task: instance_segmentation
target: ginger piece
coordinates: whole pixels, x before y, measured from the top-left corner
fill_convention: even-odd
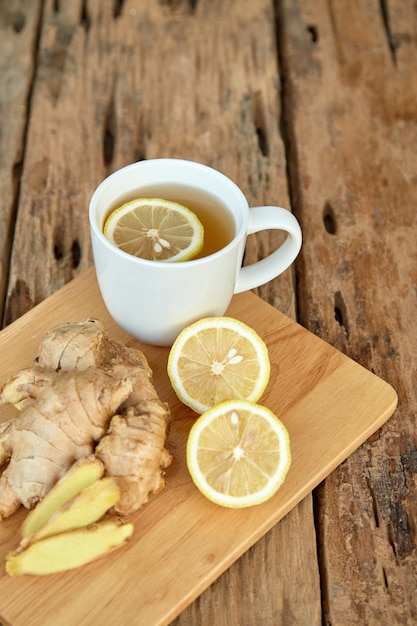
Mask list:
[[[163,476],[164,470],[171,464],[172,456],[164,446],[166,435],[166,409],[161,403],[155,400],[148,400],[128,409],[125,416],[117,415],[112,418],[108,434],[101,439],[95,451],[96,457],[102,460],[106,469],[106,474],[115,477],[121,489],[121,498],[115,507],[116,511],[122,514],[127,514],[136,510],[146,503],[150,494],[159,492],[166,486]]]
[[[98,480],[84,489],[70,500],[66,502],[57,510],[40,530],[33,535],[31,535],[21,542],[22,546],[39,541],[47,537],[90,525],[101,519],[105,513],[115,505],[120,500],[120,490],[116,482],[113,478],[107,477]]]
[[[163,472],[172,460],[164,445],[169,431],[170,415],[168,406],[160,400],[152,382],[152,372],[144,354],[140,351],[110,340],[102,324],[96,320],[91,319],[81,322],[60,324],[49,331],[41,344],[35,366],[22,371],[10,379],[2,389],[0,401],[9,402],[22,410],[0,436],[0,466],[10,460],[0,479],[0,520],[14,512],[21,504],[32,509],[50,490],[76,460],[90,455],[107,431],[111,418],[117,414],[130,428],[124,429],[112,425],[111,447],[119,450],[117,462],[104,452],[108,445],[104,443],[98,454],[104,458],[105,474],[116,478],[121,490],[121,507],[126,514],[137,510],[147,499],[148,495],[164,487]],[[137,434],[143,435],[148,427],[150,432],[147,438],[148,454],[143,454],[143,441]],[[149,417],[134,426],[132,416],[145,414]],[[123,436],[125,449],[119,443],[115,448],[115,439]],[[131,463],[136,455],[136,448],[141,462]],[[123,457],[131,455],[129,463],[122,461]],[[135,480],[142,488],[131,488]]]
[[[152,371],[143,353],[136,349],[127,347],[115,341],[109,340],[100,322],[94,320],[91,332],[95,337],[95,342],[89,354],[90,362],[110,373],[117,378],[129,378],[132,382],[132,391],[110,423],[109,433],[101,438],[95,453],[105,464],[105,474],[115,477],[121,490],[121,498],[115,509],[120,513],[126,515],[135,511],[147,502],[149,495],[162,490],[165,486],[164,471],[172,461],[172,456],[164,445],[169,432],[171,416],[168,405],[160,400],[152,382]],[[77,336],[74,328],[92,324],[91,319],[83,323],[62,325],[47,335],[46,344],[53,338],[55,352],[62,352],[59,343],[67,350],[70,340],[75,341]],[[68,367],[64,359],[46,359],[44,354],[38,360],[38,365],[54,366],[59,362],[61,367]]]
[[[152,372],[145,356],[140,350],[127,347],[115,341],[110,340],[102,322],[91,318],[81,322],[70,322],[58,325],[48,331],[40,346],[38,355],[36,359],[36,367],[44,370],[65,371],[81,371],[91,367],[112,371],[121,378],[125,373],[127,368],[136,368],[141,375],[141,381],[145,383],[147,378],[150,382]],[[148,390],[154,396],[156,392],[151,385]]]
[[[124,544],[131,536],[133,532],[133,524],[123,524],[113,521],[104,521],[93,525],[49,537],[32,544],[25,549],[9,553],[6,558],[6,571],[10,576],[23,574],[46,575],[69,570],[77,568],[105,555]]]
[[[39,348],[39,353],[35,360],[35,367],[23,369],[9,379],[0,391],[0,403],[10,403],[20,410],[36,399],[44,386],[49,384],[56,372],[67,371],[82,371],[91,367],[98,368],[105,359],[107,354],[109,341],[103,325],[97,320],[89,319],[83,322],[66,323],[58,325],[50,329],[45,336]]]
[[[40,368],[58,371],[81,371],[93,367],[98,368],[105,358],[108,347],[108,337],[103,325],[97,320],[91,318],[83,322],[74,322],[57,325],[49,330],[41,344],[36,362]]]
[[[22,526],[21,530],[23,538],[30,537],[39,533],[49,521],[65,504],[91,485],[101,479],[104,473],[104,465],[100,460],[92,455],[92,456],[78,460],[72,465],[68,471],[54,486],[48,493],[27,516]]]
[[[25,408],[17,418],[12,421],[6,432],[6,440],[4,444],[11,452],[10,460],[0,479],[0,519],[11,514],[22,504],[27,508],[33,508],[65,473],[75,460],[88,456],[93,452],[95,442],[99,440],[106,430],[111,417],[130,394],[132,387],[131,381],[115,379],[102,370],[90,368],[79,372],[62,372],[52,377],[50,384],[43,387],[36,401]]]
[[[71,545],[75,553],[79,548],[80,535],[70,534],[79,528],[89,532],[91,525],[99,521],[120,499],[120,490],[114,478],[102,478],[104,466],[97,458],[89,457],[74,464],[67,473],[29,514],[22,527],[22,539],[17,550],[6,557],[8,573],[12,575],[19,573],[51,573],[50,559],[54,560],[53,549],[70,549]],[[97,556],[96,551],[68,558],[65,554],[63,560],[55,561],[52,571],[61,571],[81,565]],[[113,545],[113,539],[111,545],[107,543],[96,547],[100,555],[108,552]],[[65,542],[60,540],[46,545],[45,540],[57,536],[66,536]],[[41,543],[41,547],[34,550],[30,548]],[[129,532],[129,537],[133,530],[133,526]],[[93,541],[98,541],[94,534]]]
[[[13,404],[17,410],[22,410],[35,401],[39,395],[43,387],[51,383],[56,371],[50,371],[35,367],[21,370],[16,375],[9,379],[1,391],[0,400],[3,403]]]

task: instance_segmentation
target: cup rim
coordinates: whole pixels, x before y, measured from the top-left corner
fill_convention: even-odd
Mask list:
[[[210,166],[198,162],[183,159],[167,158],[158,158],[134,162],[120,168],[111,173],[98,184],[90,198],[89,207],[89,221],[91,231],[110,252],[139,265],[154,267],[160,266],[161,261],[157,261],[139,258],[122,250],[110,242],[105,236],[98,224],[98,217],[96,213],[98,201],[102,196],[108,186],[111,185],[113,180],[119,176],[121,172],[125,172],[141,167],[146,167],[146,164],[173,164],[180,166],[184,163],[188,167],[206,171],[210,171],[212,175],[219,177],[226,184],[238,195],[245,206],[247,213],[249,209],[248,201],[242,191],[235,182],[220,171]],[[173,268],[172,271],[177,267],[184,267],[184,265],[196,265],[205,263],[210,259],[221,256],[240,243],[241,239],[246,236],[247,230],[247,224],[243,221],[237,229],[231,241],[225,246],[219,250],[211,254],[201,258],[184,261],[180,263],[163,262],[165,267]],[[233,213],[231,213],[232,218],[236,221]]]

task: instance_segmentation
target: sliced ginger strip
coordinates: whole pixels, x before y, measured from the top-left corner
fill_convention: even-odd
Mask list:
[[[122,545],[129,539],[133,532],[133,525],[110,521],[104,521],[94,525],[52,536],[32,544],[24,550],[10,553],[6,558],[6,571],[10,576],[23,574],[46,575],[78,568],[106,554]]]
[[[49,492],[27,516],[22,526],[21,532],[23,537],[29,537],[39,532],[56,512],[68,501],[101,478],[104,472],[104,466],[102,462],[94,456],[83,458],[73,464],[66,474],[61,478]]]
[[[84,489],[73,498],[63,504],[63,506],[56,511],[45,525],[35,534],[26,538],[29,543],[33,543],[47,537],[90,525],[96,522],[110,509],[120,500],[120,490],[114,479],[107,477],[99,480]],[[20,545],[26,545],[25,541]]]

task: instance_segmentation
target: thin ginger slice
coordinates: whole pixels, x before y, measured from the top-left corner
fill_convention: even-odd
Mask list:
[[[47,523],[34,535],[27,537],[28,543],[34,543],[47,537],[90,525],[101,519],[105,513],[115,505],[120,500],[120,489],[113,478],[107,477],[99,480],[84,489],[70,500],[54,513]],[[21,546],[27,544],[23,540]]]
[[[48,522],[55,513],[66,503],[102,477],[104,472],[104,467],[102,462],[94,456],[83,458],[73,464],[66,474],[61,478],[49,492],[27,516],[22,526],[21,532],[23,537],[26,538],[37,534]]]
[[[63,533],[49,537],[32,544],[24,550],[9,553],[6,558],[6,571],[10,576],[23,574],[46,575],[78,568],[106,554],[124,544],[131,536],[133,532],[133,525],[110,521],[103,521],[91,526]]]

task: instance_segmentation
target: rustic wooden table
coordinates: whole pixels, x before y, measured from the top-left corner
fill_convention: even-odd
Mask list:
[[[415,219],[417,196],[417,10],[413,0],[70,0],[4,0],[0,2],[0,306],[4,327],[92,265],[87,208],[91,192],[108,173],[132,161],[163,156],[187,158],[217,167],[237,182],[253,204],[277,203],[291,209],[302,224],[304,247],[293,269],[257,291],[261,297],[387,381],[399,392],[399,406],[393,417],[227,571],[175,620],[174,625],[367,625],[417,624],[417,486],[416,365],[417,251]],[[250,241],[246,257],[253,261],[273,248],[275,238],[264,235]]]

